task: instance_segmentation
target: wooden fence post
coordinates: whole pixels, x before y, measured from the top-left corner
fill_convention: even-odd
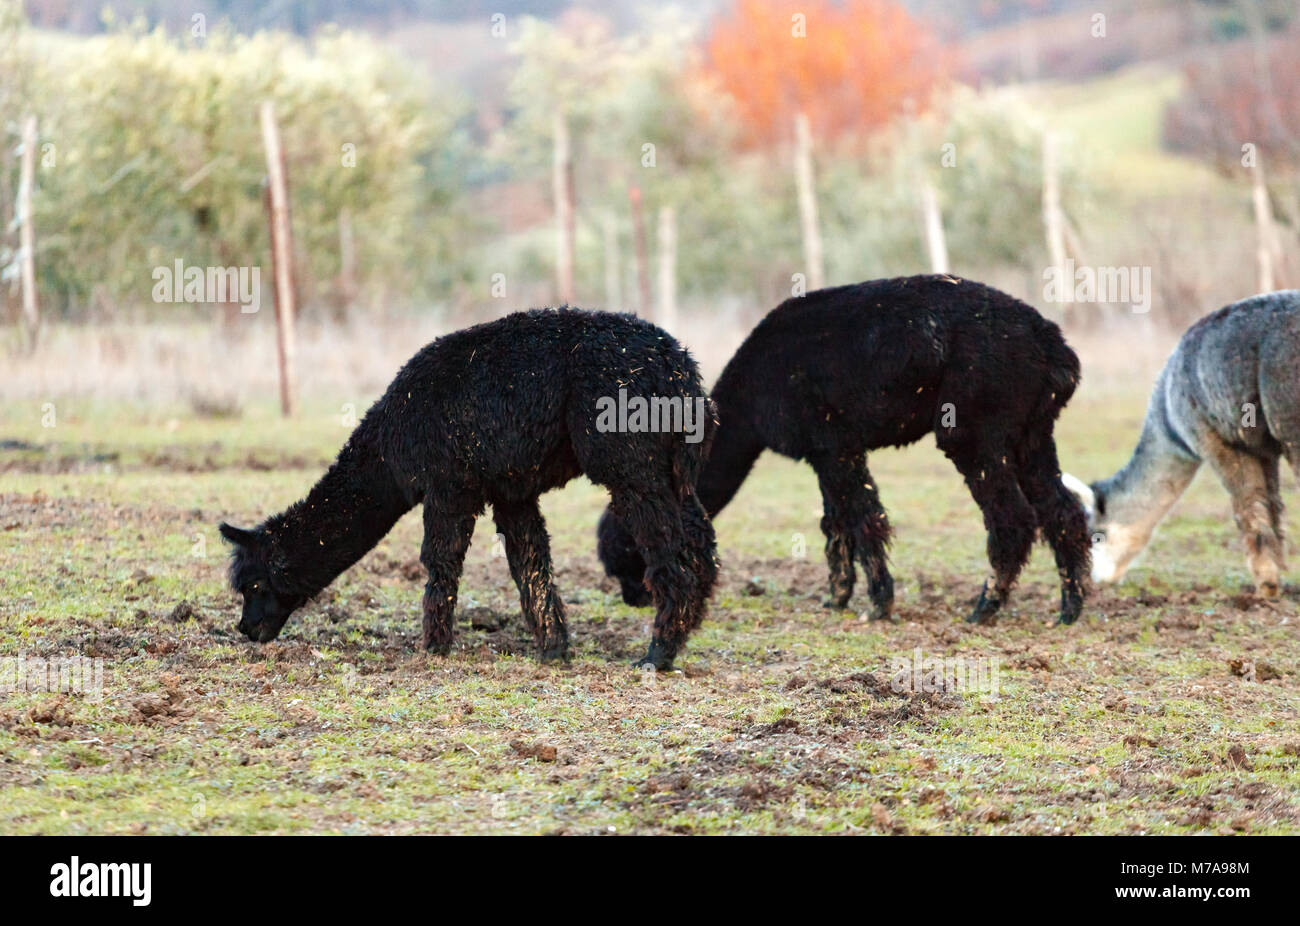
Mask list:
[[[809,121],[802,111],[795,116],[795,175],[806,269],[809,290],[824,288],[824,262],[822,241],[820,233],[812,158],[812,142]]]
[[[1270,199],[1264,176],[1262,164],[1257,162],[1252,169],[1252,201],[1257,234],[1256,256],[1259,293],[1271,292],[1278,288],[1279,270],[1282,254],[1282,246],[1274,221]]]
[[[612,311],[620,311],[622,307],[622,288],[621,265],[616,214],[611,210],[604,215],[604,260],[606,309]]]
[[[1055,133],[1048,131],[1043,135],[1043,183],[1042,206],[1049,258],[1061,282],[1062,308],[1062,325],[1074,322],[1073,302],[1074,278],[1067,279],[1067,268],[1064,224],[1060,202],[1057,144]]]
[[[932,184],[927,181],[923,181],[921,190],[922,206],[926,244],[932,273],[945,274],[949,272],[949,260],[941,213],[939,209],[936,192]]]
[[[27,348],[34,352],[37,342],[39,327],[39,312],[37,299],[34,264],[34,232],[32,210],[35,153],[38,141],[36,116],[28,115],[23,122],[22,135],[22,151],[17,209],[20,226],[20,273],[22,293],[22,315],[27,336]]]
[[[294,382],[295,343],[294,326],[296,312],[293,270],[293,249],[290,206],[284,157],[272,102],[261,103],[261,127],[267,160],[268,180],[266,195],[270,233],[277,332],[277,355],[280,378],[280,394],[282,414],[287,418],[295,413],[296,401]]]
[[[648,315],[651,300],[648,264],[648,249],[644,217],[642,206],[642,195],[639,187],[631,186],[628,193],[630,202],[633,230],[635,267],[638,286],[639,305],[636,312],[643,317]]]
[[[574,267],[574,254],[576,233],[575,204],[572,156],[568,123],[563,113],[556,113],[553,123],[554,142],[553,161],[553,191],[557,228],[557,260],[556,265],[558,298],[562,302],[571,306],[575,300]]]
[[[677,329],[676,267],[677,259],[677,234],[675,208],[669,205],[662,205],[659,210],[657,231],[658,235],[658,302],[655,321],[658,325],[671,333]]]
[[[345,207],[340,210],[338,220],[340,264],[337,299],[336,320],[341,323],[346,322],[353,308],[358,292],[355,240],[350,210]]]

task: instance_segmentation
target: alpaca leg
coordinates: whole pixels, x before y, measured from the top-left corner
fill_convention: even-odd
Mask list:
[[[826,553],[830,574],[830,606],[839,609],[847,607],[855,582],[854,559],[861,561],[868,580],[868,593],[873,606],[872,619],[887,618],[893,608],[893,580],[888,570],[886,548],[890,535],[889,523],[864,457],[860,455],[822,459],[814,463],[823,499],[822,529],[827,538]]]
[[[644,584],[645,565],[634,539],[623,525],[606,509],[599,520],[597,528],[597,553],[607,575],[619,581],[624,604],[635,607],[644,607],[652,604],[652,596]]]
[[[1300,481],[1300,439],[1293,440],[1282,440],[1283,454],[1286,458],[1292,470],[1293,475]]]
[[[472,537],[475,518],[471,515],[450,515],[437,509],[427,501],[423,509],[425,532],[420,559],[429,574],[423,600],[423,643],[426,650],[441,655],[449,652],[454,636],[453,618],[459,581],[464,558]]]
[[[988,534],[987,552],[994,576],[986,584],[967,622],[984,623],[991,621],[1008,598],[1010,591],[1029,556],[1034,538],[1036,523],[1034,511],[1019,485],[1013,470],[1002,453],[970,453],[961,448],[945,450],[963,476],[974,499],[981,509]]]
[[[522,611],[543,661],[567,659],[568,653],[568,634],[563,603],[553,583],[549,538],[543,518],[535,498],[515,505],[493,504],[494,518],[499,532],[503,535],[509,568],[519,591]]]
[[[1285,507],[1281,494],[1280,459],[1275,458],[1264,462],[1264,468],[1268,498],[1270,522],[1278,541],[1278,565],[1281,572],[1285,572]]]
[[[646,583],[650,589],[656,610],[652,640],[646,655],[636,665],[651,665],[658,670],[668,669],[690,632],[702,618],[701,593],[697,586],[698,555],[688,547],[681,508],[670,491],[645,492],[622,489],[612,493],[611,510],[631,532],[646,562]]]
[[[1033,508],[1040,530],[1053,551],[1061,584],[1061,605],[1058,624],[1072,624],[1081,613],[1090,565],[1090,544],[1086,515],[1077,499],[1061,482],[1055,447],[1049,436],[1047,443],[1022,454],[1017,473],[1020,487]]]
[[[683,529],[690,566],[695,576],[694,596],[690,604],[690,612],[692,619],[692,630],[702,622],[707,610],[707,604],[716,583],[719,567],[714,529],[700,500],[693,492],[683,505],[682,516]]]
[[[1282,557],[1282,540],[1274,529],[1270,497],[1269,478],[1266,474],[1267,464],[1258,458],[1231,447],[1216,436],[1203,438],[1202,445],[1206,458],[1231,496],[1235,521],[1246,550],[1247,565],[1256,584],[1257,592],[1263,597],[1276,597],[1279,592]],[[1272,465],[1277,483],[1275,460]]]
[[[859,484],[863,487],[860,496],[863,508],[854,528],[855,553],[862,565],[868,580],[868,595],[873,607],[871,620],[888,619],[892,616],[894,597],[894,582],[889,571],[886,549],[891,536],[891,528],[873,479],[864,460],[859,473]]]
[[[854,555],[852,534],[826,515],[822,515],[821,526],[826,537],[825,552],[829,570],[829,585],[830,597],[825,603],[826,607],[838,610],[846,609],[851,598],[855,582]]]

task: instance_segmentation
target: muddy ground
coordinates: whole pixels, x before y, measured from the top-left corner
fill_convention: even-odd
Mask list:
[[[672,673],[644,674],[629,667],[647,644],[650,611],[625,607],[595,558],[593,530],[605,494],[583,481],[548,497],[545,506],[576,654],[568,666],[537,664],[489,517],[480,524],[461,585],[456,651],[442,659],[419,651],[419,511],[407,516],[378,548],[290,621],[278,642],[257,646],[235,632],[239,602],[224,586],[225,551],[214,528],[222,518],[249,525],[305,493],[344,435],[321,425],[284,450],[273,417],[211,424],[196,435],[124,413],[120,422],[71,421],[52,434],[11,422],[0,457],[0,658],[102,658],[103,694],[9,691],[0,695],[0,832],[9,833],[552,833],[959,833],[1300,832],[1300,647],[1295,584],[1275,603],[1253,597],[1222,490],[1203,475],[1126,582],[1095,592],[1078,626],[1051,628],[1058,596],[1050,554],[1039,546],[1009,612],[990,628],[962,623],[985,573],[979,517],[956,475],[930,445],[878,454],[871,463],[897,530],[892,566],[900,590],[895,624],[822,608],[826,579],[814,477],[804,467],[767,456],[717,525],[724,570],[710,616]],[[1113,470],[1135,435],[1140,402],[1100,440],[1087,408],[1075,412],[1062,457],[1090,479]],[[996,667],[996,690],[905,690],[895,675],[915,657],[947,660],[945,666]]]

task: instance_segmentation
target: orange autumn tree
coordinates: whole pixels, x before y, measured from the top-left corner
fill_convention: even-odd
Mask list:
[[[825,140],[868,134],[905,110],[909,101],[919,109],[927,103],[942,71],[939,45],[934,36],[894,0],[802,0],[780,4],[767,0],[739,0],[714,23],[705,43],[704,70],[735,102],[749,145],[762,145],[789,139],[795,115],[804,113],[814,137]]]
[[[927,104],[940,75],[939,49],[934,37],[893,0],[800,0],[796,3],[765,0],[740,0],[713,25],[704,47],[704,76],[732,98],[744,130],[743,142],[751,146],[767,146],[794,137],[793,163],[804,261],[792,276],[792,295],[825,286],[825,261],[820,228],[812,152],[814,138],[828,141],[861,139],[910,107],[918,111]]]

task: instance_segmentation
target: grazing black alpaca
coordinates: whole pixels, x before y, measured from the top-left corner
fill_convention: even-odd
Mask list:
[[[553,584],[548,535],[538,505],[538,495],[581,474],[610,489],[612,509],[635,535],[639,553],[650,565],[645,577],[658,609],[646,662],[666,668],[691,630],[702,621],[717,569],[713,530],[693,491],[714,423],[693,358],[663,330],[632,316],[576,310],[533,310],[441,337],[413,356],[356,428],[335,462],[305,498],[250,531],[221,524],[221,534],[235,546],[230,573],[231,586],[245,597],[239,631],[261,643],[275,638],[290,614],[373,548],[405,512],[423,502],[424,538],[420,558],[429,575],[423,601],[423,642],[427,650],[446,654],[453,640],[453,615],[462,563],[478,516],[490,503],[526,618],[543,660],[567,657],[568,637],[563,604]],[[623,391],[634,398],[677,401],[679,429],[611,429],[600,413]],[[699,412],[691,434],[691,410]]]
[[[1079,362],[1056,326],[1026,304],[982,284],[942,275],[889,279],[817,291],[781,304],[759,323],[723,371],[712,394],[720,424],[696,491],[711,518],[730,501],[764,448],[811,463],[817,474],[822,495],[832,607],[846,608],[854,589],[856,557],[866,572],[874,619],[890,616],[894,589],[885,554],[891,531],[866,461],[867,450],[911,444],[929,433],[960,472],[984,515],[993,580],[987,583],[968,621],[985,622],[1001,608],[1029,555],[1037,526],[1054,551],[1062,588],[1059,623],[1073,623],[1081,611],[1090,558],[1084,509],[1061,482],[1053,433],[1055,421],[1079,382]],[[641,558],[614,511],[608,510],[598,526],[599,553],[607,572],[621,581],[625,602],[644,605]]]

